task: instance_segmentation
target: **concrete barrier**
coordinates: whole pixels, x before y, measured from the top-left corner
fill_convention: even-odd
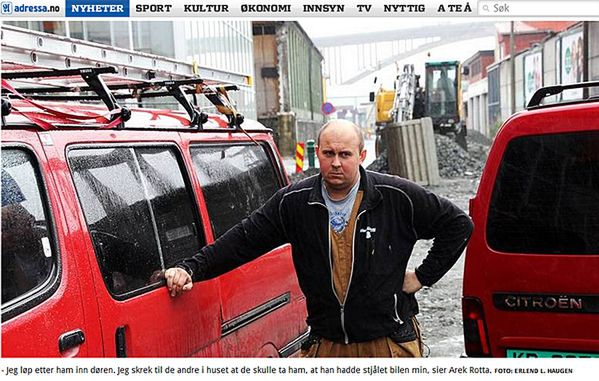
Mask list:
[[[422,185],[438,185],[440,181],[435,141],[431,117],[430,117],[394,124],[387,125],[384,131],[387,149],[387,154],[389,169],[389,173],[403,177]]]

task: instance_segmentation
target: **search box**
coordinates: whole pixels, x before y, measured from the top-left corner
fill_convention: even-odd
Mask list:
[[[599,1],[594,0],[590,1],[548,1],[524,0],[488,1],[478,1],[478,12],[479,16],[490,16],[499,17],[503,16],[510,17],[524,16],[537,17],[562,17],[577,16],[582,17],[599,16]]]

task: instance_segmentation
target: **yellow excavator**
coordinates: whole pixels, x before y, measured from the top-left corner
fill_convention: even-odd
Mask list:
[[[377,157],[384,149],[384,143],[381,138],[384,127],[390,123],[394,123],[427,117],[432,119],[434,131],[437,133],[454,136],[455,140],[462,148],[467,149],[466,136],[466,127],[462,105],[461,86],[462,67],[459,61],[445,61],[441,62],[425,62],[425,87],[423,88],[419,85],[420,76],[415,75],[413,65],[404,65],[403,69],[396,77],[393,90],[380,87],[377,92],[370,92],[370,101],[374,103],[376,113],[375,118],[377,140],[376,149]]]

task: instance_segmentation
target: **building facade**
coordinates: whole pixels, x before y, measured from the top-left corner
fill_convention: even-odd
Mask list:
[[[468,74],[464,77],[468,84],[463,99],[466,104],[467,118],[467,128],[470,130],[475,130],[487,136],[491,135],[490,134],[487,111],[488,93],[487,66],[494,62],[495,54],[494,50],[483,50],[478,52],[464,62],[462,67],[467,68]]]
[[[286,156],[295,154],[295,143],[315,139],[318,131],[327,118],[320,110],[325,100],[323,83],[322,66],[323,57],[299,24],[293,21],[262,21],[253,23],[254,48],[258,120],[273,129],[281,153]]]
[[[541,41],[524,50],[517,52],[514,58],[515,102],[515,109],[511,109],[510,105],[512,96],[510,86],[511,77],[509,57],[494,63],[488,67],[489,75],[489,95],[488,112],[491,125],[498,126],[512,114],[525,108],[535,90],[541,87],[559,84],[568,84],[586,81],[599,81],[599,22],[591,21],[585,22],[571,23],[568,28],[558,33],[550,33]],[[587,95],[582,89],[564,91],[559,96],[547,97],[544,102],[566,101],[599,95],[599,91],[595,88],[590,90]],[[491,97],[491,91],[496,95],[497,99]]]

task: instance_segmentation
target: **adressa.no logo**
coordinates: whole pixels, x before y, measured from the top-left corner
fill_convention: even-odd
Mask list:
[[[0,6],[2,15],[3,14],[12,14],[13,12],[13,6],[12,2],[1,2]]]
[[[44,5],[27,5],[23,4],[15,5],[11,2],[1,2],[1,10],[2,14],[25,13],[44,13],[48,12],[55,13],[60,12],[60,6],[54,5],[50,6]]]

